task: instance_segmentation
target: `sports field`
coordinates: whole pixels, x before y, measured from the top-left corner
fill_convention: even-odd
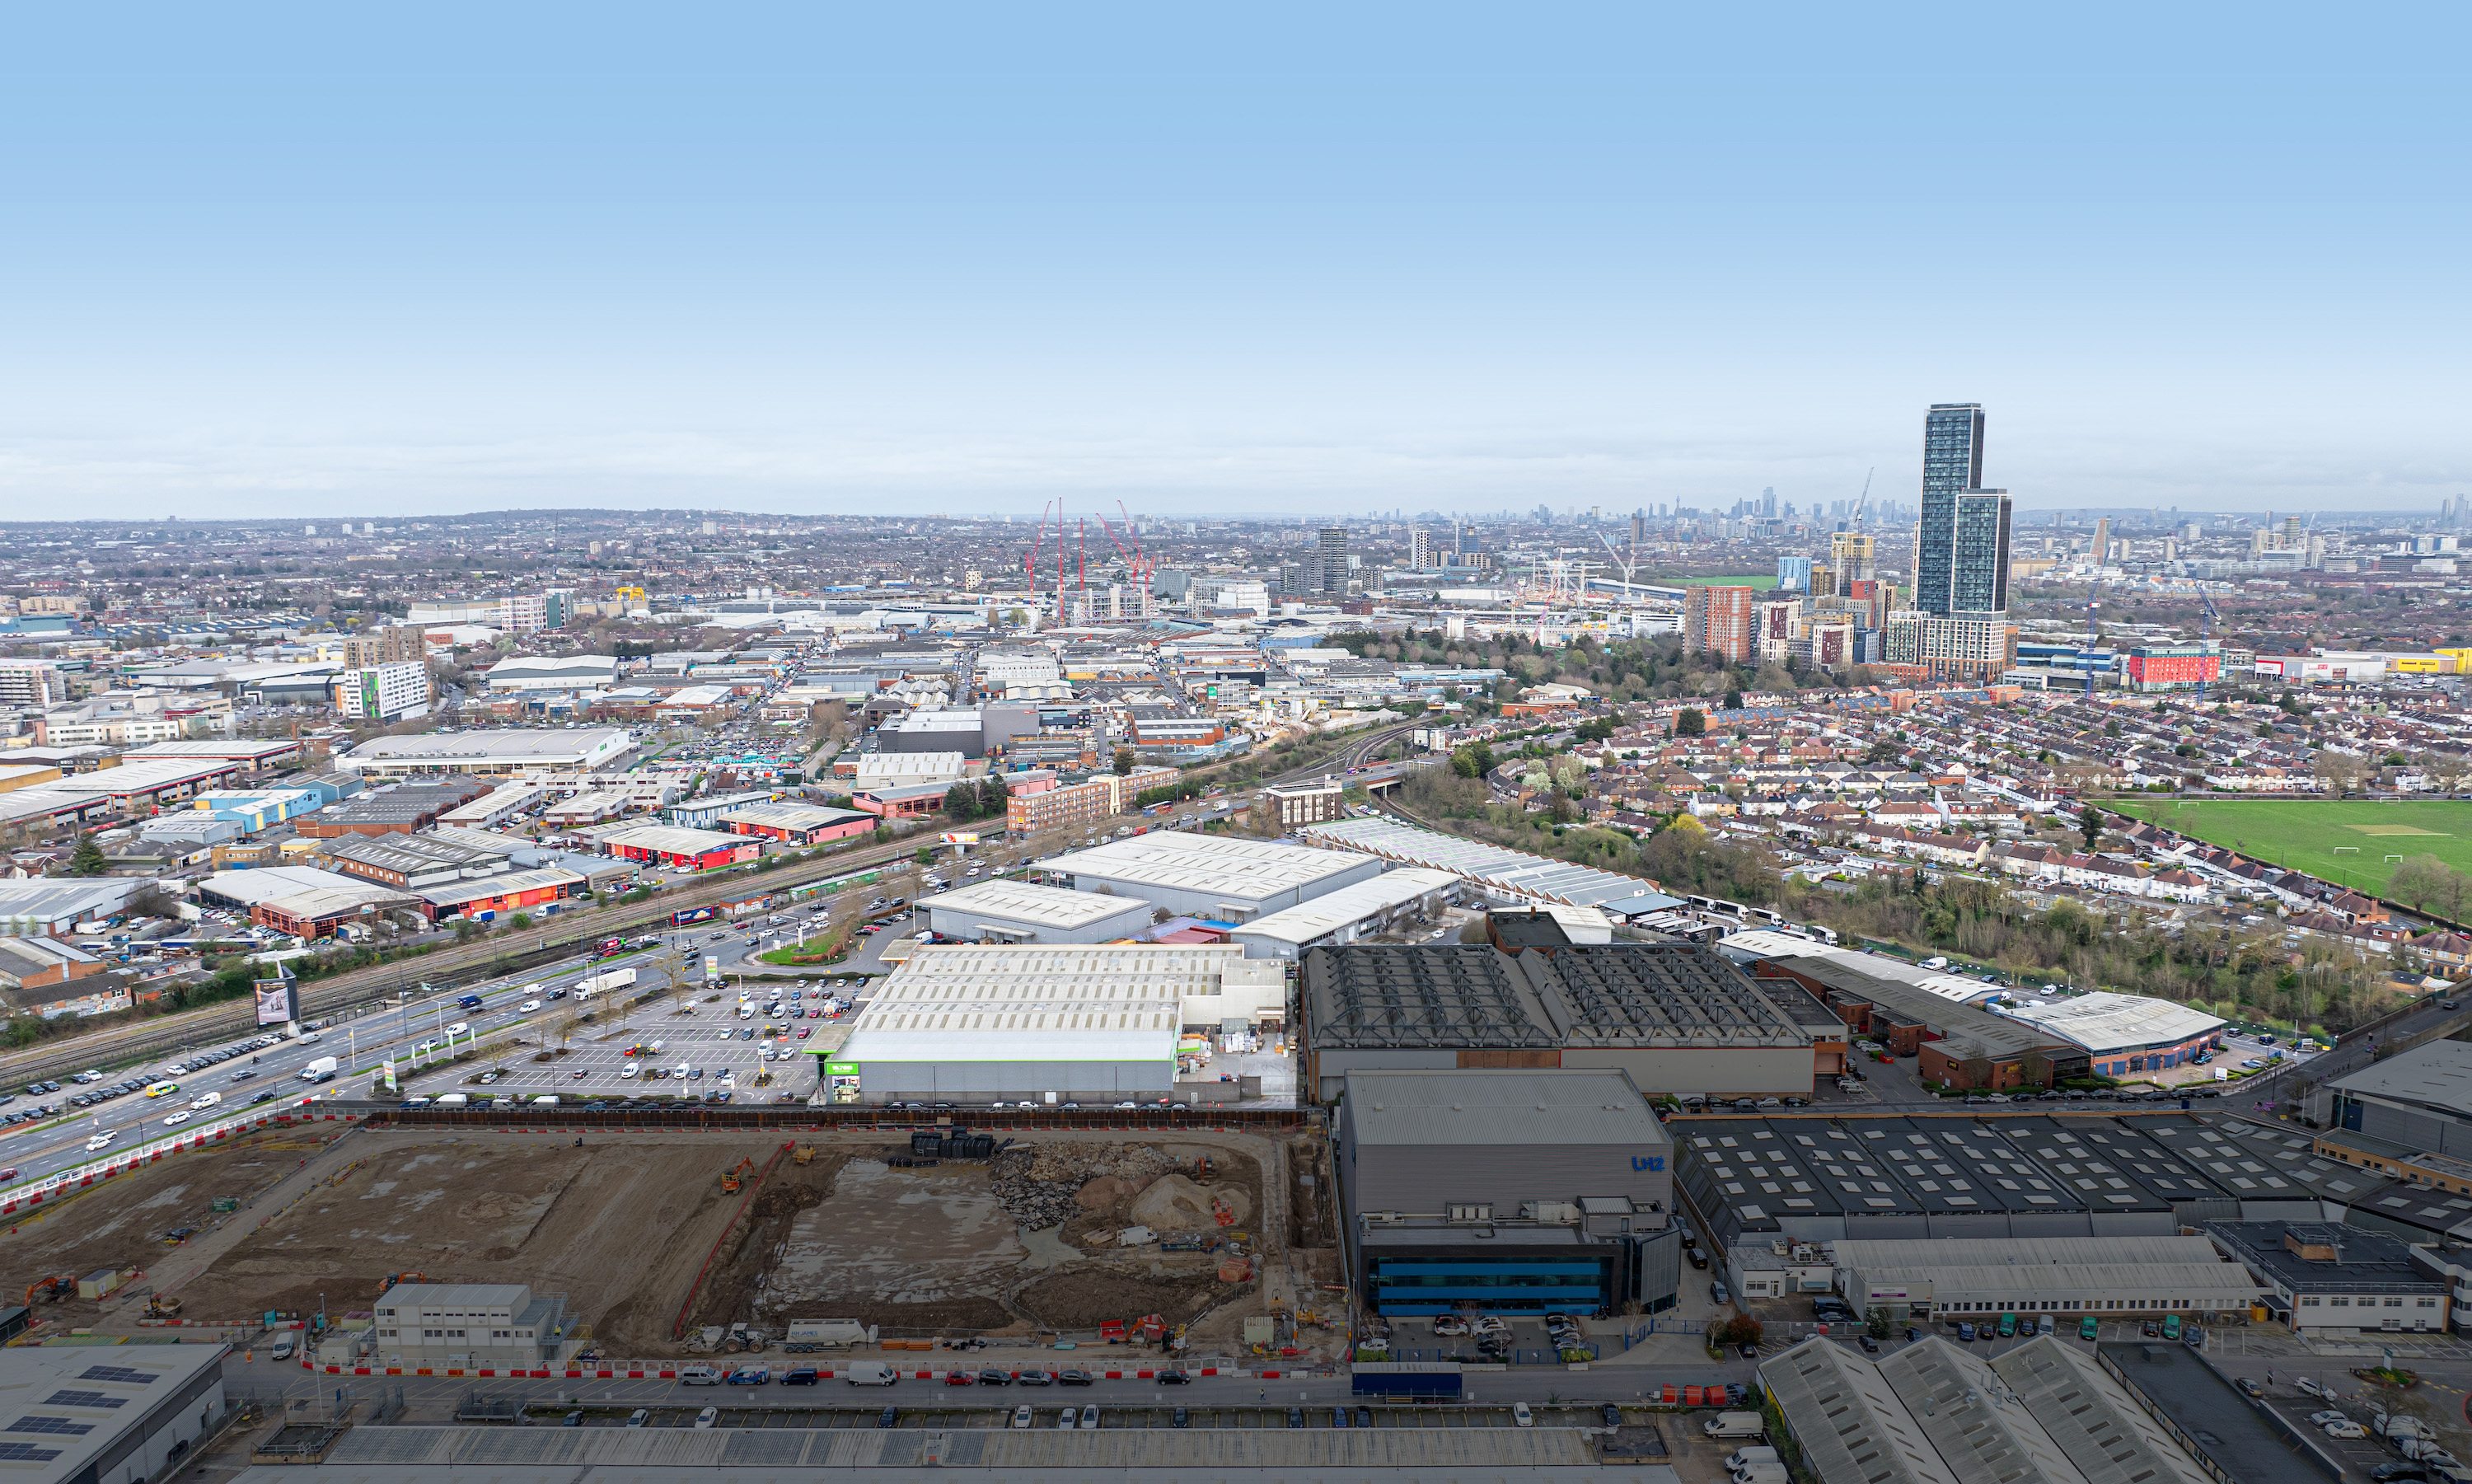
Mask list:
[[[2461,871],[2472,872],[2472,801],[2440,800],[2390,802],[2362,801],[2153,799],[2101,802],[2106,812],[2135,816],[2249,856],[2358,887],[2382,889],[2398,862],[2386,858],[2430,854]]]
[[[1671,586],[1747,586],[1762,589],[1775,588],[1778,579],[1774,572],[1754,574],[1667,576],[1642,576],[1635,579],[1639,583]]]

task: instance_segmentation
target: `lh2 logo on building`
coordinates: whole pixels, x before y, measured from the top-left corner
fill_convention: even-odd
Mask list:
[[[1662,1172],[1665,1168],[1666,1161],[1664,1156],[1632,1156],[1631,1166],[1635,1172]]]

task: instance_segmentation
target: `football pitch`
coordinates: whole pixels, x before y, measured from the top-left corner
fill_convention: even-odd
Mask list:
[[[2258,859],[2352,886],[2382,890],[2401,858],[2429,853],[2461,871],[2472,872],[2472,801],[2440,800],[2385,802],[2351,800],[2223,800],[2157,798],[2101,802],[2106,812],[2136,817]]]

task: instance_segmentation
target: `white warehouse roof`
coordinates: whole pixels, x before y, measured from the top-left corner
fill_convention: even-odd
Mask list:
[[[985,919],[1056,930],[1081,929],[1131,912],[1147,922],[1150,906],[1140,899],[1003,880],[981,882],[933,896],[921,903],[936,913],[966,913]]]
[[[1301,946],[1431,894],[1455,890],[1462,881],[1453,873],[1409,866],[1336,890],[1302,904],[1267,915],[1240,926],[1236,938],[1260,937]]]
[[[1235,901],[1270,897],[1361,869],[1364,860],[1349,853],[1170,830],[1120,840],[1035,862],[1037,869],[1051,873],[1131,882],[1224,898]]]
[[[2104,992],[2069,997],[2039,1005],[2007,1004],[1995,1012],[2022,1020],[2096,1053],[2129,1051],[2178,1044],[2223,1028],[2224,1019],[2161,998]]]

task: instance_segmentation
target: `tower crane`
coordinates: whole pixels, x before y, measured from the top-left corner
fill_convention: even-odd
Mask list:
[[[2221,615],[2214,604],[2208,591],[2201,586],[2198,588],[2201,606],[2200,621],[2201,636],[2201,654],[2199,661],[2197,700],[2199,706],[2204,705],[2206,683],[2202,651],[2212,646],[2211,632],[2215,623],[2221,621]]]
[[[2084,696],[2091,701],[2094,690],[2096,654],[2094,647],[2100,640],[2098,609],[2100,582],[2090,587],[2085,609],[2089,632],[2088,647],[2079,656],[2085,678]]]
[[[1863,517],[1867,507],[1868,491],[1876,472],[1876,466],[1867,470],[1864,487],[1847,523],[1847,530],[1858,531],[1862,528]]]

